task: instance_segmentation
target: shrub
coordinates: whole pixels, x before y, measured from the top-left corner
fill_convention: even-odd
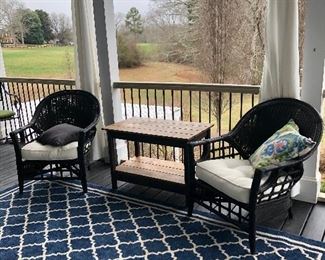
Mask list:
[[[135,67],[141,65],[141,56],[137,48],[136,43],[127,37],[122,35],[117,35],[117,46],[118,58],[119,68],[130,68]]]

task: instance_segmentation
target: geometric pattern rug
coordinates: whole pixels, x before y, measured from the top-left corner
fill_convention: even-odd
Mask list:
[[[87,194],[83,194],[79,185],[73,183],[61,182],[33,181],[25,185],[24,193],[20,195],[17,188],[10,189],[0,194],[0,259],[133,259],[279,259],[325,259],[325,247],[323,243],[306,239],[281,232],[269,230],[258,230],[257,235],[257,254],[253,256],[249,253],[248,235],[228,223],[215,219],[215,216],[204,213],[196,213],[189,219],[184,211],[139,200],[118,194],[93,186],[89,187]]]

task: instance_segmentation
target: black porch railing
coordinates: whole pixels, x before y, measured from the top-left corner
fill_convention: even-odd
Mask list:
[[[75,88],[75,80],[44,79],[18,78],[1,77],[0,80],[0,97],[1,95],[0,104],[0,109],[5,109],[12,110],[13,106],[13,102],[18,102],[15,100],[18,100],[20,111],[15,111],[16,113],[20,113],[21,122],[23,125],[28,123],[31,119],[37,105],[43,98],[54,92],[62,90],[71,89]],[[10,132],[18,127],[17,122],[12,122],[5,125],[4,127],[9,128]],[[6,94],[9,93],[10,95]]]
[[[242,85],[215,84],[181,83],[143,82],[115,82],[113,86],[116,89],[121,89],[121,93],[123,108],[122,108],[124,118],[136,117],[143,117],[190,121],[201,122],[206,122],[214,124],[212,131],[212,136],[218,136],[231,130],[241,117],[258,102],[258,97],[260,90],[260,86]],[[182,151],[178,151],[173,148],[147,144],[141,144],[142,155],[152,157],[178,160],[182,160]],[[133,146],[128,143],[128,157],[134,156]]]
[[[229,131],[247,111],[257,103],[260,90],[260,86],[225,84],[174,83],[150,82],[121,82],[114,82],[113,88],[121,90],[121,104],[124,118],[137,117],[144,117],[201,122],[208,122],[214,124],[212,131],[212,136],[217,136]],[[27,124],[31,119],[37,105],[41,99],[50,94],[57,91],[75,88],[75,80],[41,79],[19,78],[6,78],[0,78],[2,100],[0,100],[0,109],[12,108],[13,97],[9,95],[5,95],[4,90],[18,98],[20,104],[21,124]],[[182,159],[182,152],[171,148],[165,147],[142,144],[142,154],[152,157],[171,159],[175,160]],[[20,126],[17,122],[12,122],[7,124],[1,123],[1,127],[5,127],[8,133]],[[128,155],[133,156],[134,152],[128,144]]]

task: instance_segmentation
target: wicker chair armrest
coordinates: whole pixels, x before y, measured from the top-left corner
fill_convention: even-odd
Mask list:
[[[91,144],[96,134],[96,126],[93,125],[95,124],[92,124],[86,128],[83,129],[79,132],[78,145],[79,152],[84,154],[88,152],[90,150]]]
[[[28,124],[22,127],[11,132],[10,135],[15,151],[16,157],[16,161],[19,162],[22,160],[21,149],[25,144],[31,142],[36,139],[35,136],[37,135],[34,130],[33,128],[33,124],[31,123]]]
[[[234,149],[235,150],[231,149],[234,148],[232,144],[232,136],[231,132],[227,133],[227,134],[220,136],[208,139],[206,139],[198,141],[190,142],[189,145],[191,150],[193,150],[192,154],[194,154],[194,149],[199,146],[200,146],[200,151],[203,147],[203,152],[201,155],[200,159],[196,160],[196,163],[202,161],[210,159],[232,158],[233,158],[239,153]],[[219,142],[220,144],[221,142],[221,147],[219,144],[216,149],[214,144]],[[227,153],[228,149],[232,153]],[[226,143],[227,145],[224,144]]]
[[[32,137],[32,134],[35,134],[35,132],[33,128],[34,124],[34,122],[33,121],[28,124],[11,132],[10,135],[10,136],[15,146],[15,141],[18,145],[18,143],[24,143],[33,141],[36,138]],[[30,130],[30,133],[27,133],[28,130]]]
[[[289,161],[285,161],[278,164],[262,168],[255,169],[255,171],[251,189],[251,203],[255,203],[258,196],[259,199],[267,197],[268,199],[272,199],[272,196],[277,196],[279,197],[288,192],[289,192],[292,187],[301,177],[303,173],[303,168],[302,164],[303,160],[298,158]],[[277,194],[268,193],[264,193],[271,190],[273,191],[275,186],[281,187],[275,192]],[[266,181],[261,186],[261,181],[264,176],[267,177]],[[291,176],[289,180],[287,176]],[[289,185],[284,185],[286,183]],[[277,181],[280,180],[280,182]]]
[[[11,132],[10,135],[15,135],[17,136],[25,131],[29,128],[32,128],[33,124],[30,123],[26,125]]]
[[[227,134],[220,136],[211,138],[209,139],[205,139],[203,140],[190,142],[189,145],[192,147],[194,147],[202,145],[210,144],[221,141],[227,141],[229,139],[230,135],[231,134]]]

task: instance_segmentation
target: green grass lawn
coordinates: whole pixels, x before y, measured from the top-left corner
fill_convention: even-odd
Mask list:
[[[66,47],[54,47],[32,48],[3,48],[3,52],[6,71],[6,75],[9,77],[25,77],[48,78],[70,79],[75,77],[74,52],[74,46],[68,46]]]
[[[6,75],[9,77],[21,77],[44,78],[50,78],[71,79],[75,78],[74,50],[74,46],[65,46],[63,47],[47,47],[39,48],[35,47],[25,48],[3,48],[3,52],[6,71]],[[149,43],[139,43],[137,46],[141,54],[145,60],[152,60],[157,54],[158,45]]]

